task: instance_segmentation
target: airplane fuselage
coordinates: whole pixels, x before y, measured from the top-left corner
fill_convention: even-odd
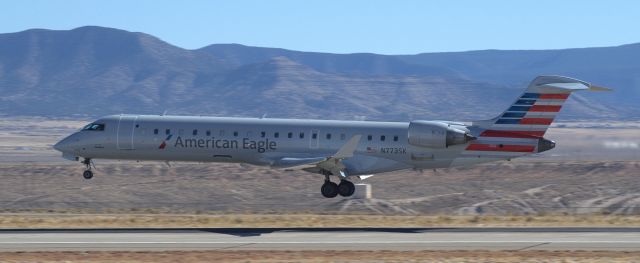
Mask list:
[[[555,143],[544,138],[544,134],[571,93],[580,90],[608,90],[583,81],[560,76],[538,76],[528,87],[504,112],[492,119],[473,122],[469,124],[446,121],[428,121],[394,122],[314,120],[257,118],[228,118],[184,116],[117,115],[103,117],[57,143],[54,148],[62,152],[65,158],[75,160],[82,158],[86,169],[83,175],[86,179],[93,178],[91,159],[107,159],[244,163],[269,166],[275,168],[299,169],[326,176],[321,191],[324,197],[351,196],[356,189],[348,177],[409,169],[443,168],[509,159],[549,150],[555,147]],[[330,181],[330,176],[337,176],[340,180],[340,185]]]
[[[459,153],[465,149],[465,144],[454,145],[441,149],[434,149],[415,146],[408,143],[408,122],[341,121],[255,118],[231,118],[179,116],[125,115],[113,115],[101,118],[93,123],[103,125],[101,130],[83,129],[62,141],[57,147],[68,153],[73,153],[71,157],[81,156],[86,158],[105,159],[212,162],[237,162],[278,167],[285,166],[278,161],[284,158],[311,158],[330,157],[349,139],[356,135],[362,136],[352,158],[344,160],[350,175],[372,174],[411,168],[417,169],[450,167],[458,159],[457,165],[462,164]],[[458,128],[467,129],[463,124],[455,123]],[[484,158],[480,161],[492,161],[496,158]]]

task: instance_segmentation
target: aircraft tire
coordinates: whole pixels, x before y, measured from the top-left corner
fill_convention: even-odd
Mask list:
[[[344,197],[352,196],[354,194],[355,190],[355,185],[351,182],[347,180],[341,180],[340,184],[338,186],[338,194],[339,194]]]
[[[333,198],[337,196],[338,194],[338,186],[336,183],[328,181],[323,184],[321,190],[322,195],[327,198]]]
[[[83,172],[83,177],[86,179],[91,179],[93,176],[93,172],[89,170],[87,170]]]

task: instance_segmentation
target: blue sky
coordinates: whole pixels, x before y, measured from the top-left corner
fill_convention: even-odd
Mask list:
[[[251,46],[278,47],[296,50],[340,53],[369,52],[387,54],[407,54],[485,49],[553,49],[575,47],[609,46],[640,42],[640,1],[627,0],[585,1],[491,1],[443,1],[396,1],[354,0],[331,1],[235,0],[229,1],[95,0],[71,0],[57,1],[15,0],[2,2],[0,10],[0,32],[4,33],[21,31],[32,28],[69,29],[86,25],[95,25],[148,33],[180,47],[193,49],[216,43],[238,43]]]

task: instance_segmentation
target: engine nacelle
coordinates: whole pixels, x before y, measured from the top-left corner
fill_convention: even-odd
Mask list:
[[[463,127],[456,128],[454,125],[436,121],[414,121],[409,123],[408,134],[408,142],[412,145],[431,148],[446,148],[452,145],[464,144],[472,140],[476,139],[474,136],[470,135],[468,131]]]

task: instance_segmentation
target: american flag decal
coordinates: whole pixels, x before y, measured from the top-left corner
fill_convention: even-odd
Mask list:
[[[378,150],[374,147],[368,147],[366,148],[368,153],[376,153],[377,151]]]
[[[169,134],[165,140],[159,145],[158,149],[164,149],[166,146],[167,145],[166,142],[170,140],[172,136],[172,134]]]

